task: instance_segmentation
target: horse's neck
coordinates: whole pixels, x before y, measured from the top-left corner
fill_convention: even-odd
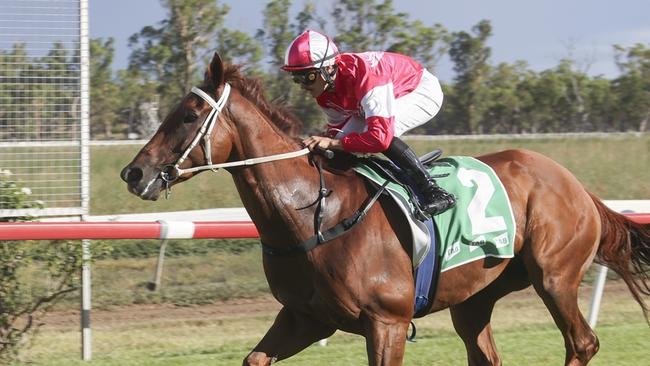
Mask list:
[[[242,202],[258,228],[263,241],[270,243],[285,240],[294,241],[303,236],[305,231],[314,229],[305,227],[311,220],[306,212],[295,210],[301,207],[307,206],[317,198],[319,190],[317,170],[307,162],[305,156],[263,163],[231,170],[235,184],[239,192]],[[238,138],[233,147],[233,159],[242,160],[296,151],[300,148],[272,126],[268,120],[261,117],[259,121],[243,123],[238,123]]]

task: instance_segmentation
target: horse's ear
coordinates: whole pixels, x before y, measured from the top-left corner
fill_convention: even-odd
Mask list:
[[[216,90],[218,86],[222,84],[223,80],[223,63],[220,57],[216,51],[205,74],[204,80],[204,84]]]

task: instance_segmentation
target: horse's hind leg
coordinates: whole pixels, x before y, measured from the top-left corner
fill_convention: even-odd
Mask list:
[[[590,248],[585,246],[585,238],[589,237],[575,231],[570,239],[563,243],[545,243],[546,248],[574,248],[571,252],[560,250],[554,253],[535,253],[531,256],[525,254],[526,264],[531,282],[549,310],[557,326],[563,334],[566,352],[565,365],[576,366],[587,365],[589,361],[597,352],[599,348],[598,339],[582,315],[578,306],[578,288],[581,280],[591,260],[590,253]]]
[[[304,314],[292,311],[284,307],[278,314],[274,323],[263,338],[250,354],[246,358],[243,362],[243,366],[267,366],[276,361],[287,358],[299,352],[310,345],[319,340],[328,337],[334,333],[335,329],[309,317]]]
[[[578,283],[569,283],[561,278],[547,278],[543,279],[538,277],[532,281],[538,294],[541,296],[546,306],[549,310],[557,326],[561,331],[564,337],[566,353],[565,365],[576,366],[586,365],[589,361],[597,352],[599,348],[599,343],[597,338],[582,315],[578,307]]]

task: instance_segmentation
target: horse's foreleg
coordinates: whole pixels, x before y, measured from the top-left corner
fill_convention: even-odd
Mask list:
[[[501,360],[497,350],[490,325],[492,312],[496,302],[509,293],[523,289],[530,285],[525,269],[522,263],[517,257],[508,262],[506,267],[496,280],[491,283],[486,287],[463,302],[449,307],[456,333],[462,338],[466,348],[469,366],[482,365],[501,365]]]
[[[486,294],[485,290],[471,297],[462,303],[450,307],[450,312],[455,330],[462,339],[466,347],[468,362],[468,366],[491,365],[501,365],[501,360],[497,351],[490,324],[492,312],[497,299]]]
[[[380,319],[373,319],[366,322],[366,344],[369,366],[387,366],[402,365],[406,338],[409,322],[403,322]]]
[[[247,357],[243,361],[243,366],[267,366],[276,361],[285,359],[299,352],[310,345],[319,340],[328,337],[334,333],[335,328],[326,325],[303,314],[288,309],[284,307],[280,311],[276,318],[274,323],[260,342]]]

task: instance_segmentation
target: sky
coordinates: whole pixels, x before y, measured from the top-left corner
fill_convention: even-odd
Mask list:
[[[619,74],[614,61],[613,45],[631,46],[637,43],[650,44],[650,0],[452,0],[448,1],[428,0],[406,1],[394,0],[396,10],[408,13],[411,20],[419,19],[427,25],[439,23],[450,31],[468,31],[483,18],[492,23],[493,33],[487,44],[492,48],[492,64],[525,60],[534,71],[541,71],[555,67],[561,59],[569,57],[577,61],[578,68],[593,76],[615,77]],[[155,25],[167,15],[159,0],[89,0],[90,34],[92,38],[115,38],[116,55],[114,64],[117,69],[126,67],[130,50],[128,46],[128,37],[148,25]],[[262,13],[267,0],[220,0],[219,4],[227,4],[231,9],[226,18],[226,26],[253,34],[262,24]],[[435,72],[442,81],[451,81],[454,75],[449,60],[443,60]],[[319,16],[327,18],[331,8],[332,0],[319,0]],[[297,12],[304,4],[306,0],[293,0],[293,11]]]

